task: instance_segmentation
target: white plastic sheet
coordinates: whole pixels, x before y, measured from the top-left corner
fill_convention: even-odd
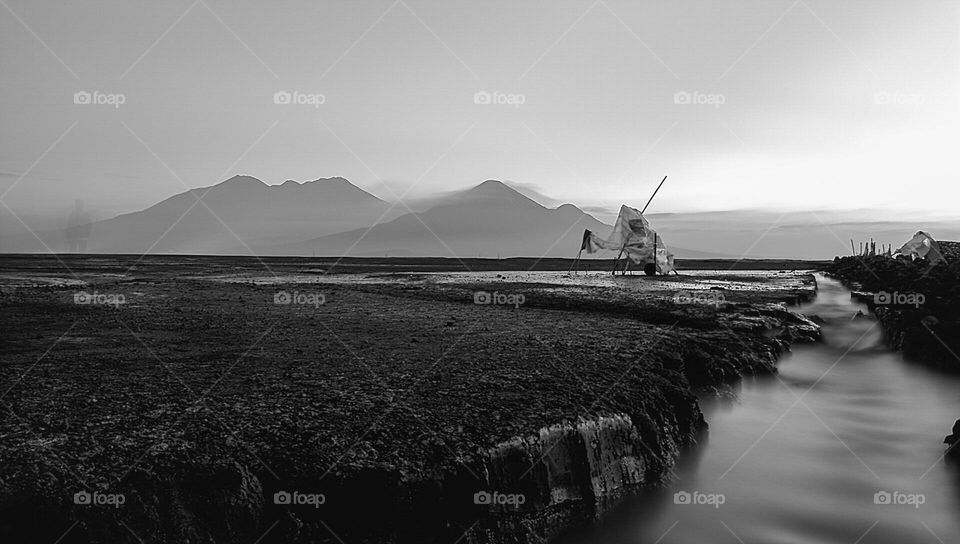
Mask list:
[[[603,249],[621,251],[635,263],[644,264],[651,262],[656,262],[658,273],[666,274],[674,270],[674,256],[666,247],[661,237],[650,227],[649,223],[637,209],[622,205],[612,232],[606,240],[589,231],[585,231],[581,249],[589,254],[595,253]]]
[[[933,237],[924,231],[918,231],[911,240],[906,243],[896,252],[894,256],[902,255],[912,258],[927,258],[931,264],[936,264],[945,260],[940,250],[939,245]]]

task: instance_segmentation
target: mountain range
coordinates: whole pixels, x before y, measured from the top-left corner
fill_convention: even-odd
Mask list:
[[[521,183],[514,186],[491,179],[468,189],[448,192],[405,204],[387,202],[339,177],[269,185],[251,176],[236,176],[215,185],[184,191],[142,210],[91,222],[87,253],[148,253],[330,256],[553,257],[576,256],[584,228],[606,237],[612,226],[573,204],[563,204]],[[767,210],[720,211],[646,214],[677,258],[773,258],[820,259],[849,253],[850,240],[902,244],[918,230],[926,230],[940,240],[960,239],[960,222],[950,218],[918,220],[869,210],[838,212],[816,210],[781,213]],[[0,253],[62,252],[69,249],[64,228],[35,229],[36,236],[17,220],[0,215]],[[609,222],[615,217],[610,211],[596,210]]]
[[[282,254],[378,256],[436,256],[487,257],[529,256],[572,257],[580,246],[584,229],[607,233],[611,228],[570,203],[549,209],[499,181],[488,180],[470,189],[448,195],[423,212],[405,214],[390,221],[372,226],[315,238],[290,245],[266,249]]]
[[[340,178],[327,178],[302,183],[290,180],[272,187],[251,176],[236,176],[218,184],[177,194],[141,211],[92,222],[87,247],[89,253],[146,253],[299,255],[508,257],[513,256],[540,256],[567,257],[577,254],[584,228],[604,233],[612,228],[569,203],[549,209],[499,181],[488,180],[472,188],[443,195],[422,212],[411,212],[401,204],[393,205]],[[0,252],[66,251],[66,235],[64,230],[50,230],[33,235],[25,233],[0,239]]]

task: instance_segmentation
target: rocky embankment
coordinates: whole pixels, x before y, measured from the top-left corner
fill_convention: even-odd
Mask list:
[[[953,371],[960,371],[960,261],[932,266],[925,260],[910,261],[879,256],[837,258],[825,272],[841,281],[858,294],[876,316],[892,348],[903,353],[908,359]]]
[[[679,299],[670,286],[644,296],[612,295],[605,289],[566,290],[544,285],[496,285],[500,293],[525,293],[523,306],[474,304],[473,292],[486,285],[437,286],[426,282],[387,286],[229,284],[196,278],[158,277],[108,269],[84,276],[86,294],[125,296],[122,304],[77,303],[77,286],[15,286],[4,293],[0,315],[0,391],[4,391],[0,436],[0,539],[12,542],[390,542],[540,542],[571,526],[596,518],[622,497],[665,482],[681,450],[694,444],[706,425],[691,388],[734,380],[743,374],[770,371],[791,342],[816,340],[819,328],[776,301],[808,297],[813,291],[810,277],[800,290]],[[293,296],[278,305],[280,291]]]
[[[945,437],[944,442],[948,447],[946,455],[948,459],[955,460],[960,459],[960,418],[954,424],[951,434]]]

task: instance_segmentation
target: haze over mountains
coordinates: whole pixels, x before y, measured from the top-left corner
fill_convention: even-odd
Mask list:
[[[330,178],[301,183],[290,181],[272,187],[251,176],[235,176],[216,185],[187,191],[168,198],[144,210],[93,223],[87,249],[90,253],[225,253],[250,254],[245,246],[265,247],[275,243],[283,244],[315,235],[337,232],[369,225],[385,216],[390,218],[390,204],[358,188],[342,178]],[[44,246],[33,236],[20,235],[11,240],[4,240],[3,251],[44,251]],[[57,230],[37,233],[46,245],[56,251],[65,244],[65,232]]]
[[[394,206],[338,177],[302,183],[290,181],[272,187],[250,176],[236,176],[216,185],[180,193],[144,210],[93,223],[87,249],[91,253],[170,253],[291,255],[414,256],[569,256],[578,249],[584,228],[604,232],[611,228],[568,203],[551,210],[498,181],[490,180],[468,190],[450,193],[436,199],[424,212],[410,213],[404,206]],[[1,239],[0,248],[5,252],[65,251],[66,237],[62,229],[37,233],[41,241],[27,232]]]
[[[873,239],[879,244],[892,244],[895,250],[910,239],[917,230],[925,230],[940,240],[960,240],[960,218],[950,217],[920,219],[906,215],[898,215],[876,210],[819,210],[799,211],[735,210],[692,213],[659,213],[647,214],[647,218],[672,246],[726,254],[738,258],[831,259],[835,256],[851,254],[850,241],[861,242]]]
[[[542,256],[571,257],[579,247],[584,229],[605,233],[611,228],[571,204],[565,204],[553,209],[545,207],[499,181],[488,180],[473,188],[443,197],[425,212],[405,214],[391,221],[374,226],[317,238],[289,246],[270,249],[283,254],[351,255],[360,256],[446,256],[475,257]]]
[[[574,257],[586,228],[606,237],[612,226],[572,204],[561,204],[531,187],[518,184],[516,188],[492,179],[465,190],[448,192],[407,205],[387,202],[339,177],[269,185],[251,176],[235,176],[216,185],[182,192],[143,210],[93,222],[87,253],[155,253],[260,255],[508,257],[517,256]],[[878,242],[899,245],[920,228],[940,239],[960,239],[960,224],[950,218],[919,223],[864,211],[856,213],[823,212],[719,211],[695,213],[649,213],[648,218],[678,258],[827,258],[849,252],[849,239],[864,240],[874,237]],[[0,252],[40,252],[68,250],[63,229],[46,229],[34,235],[24,229],[11,231],[6,220],[0,238]],[[604,214],[600,216],[612,223],[613,214]]]

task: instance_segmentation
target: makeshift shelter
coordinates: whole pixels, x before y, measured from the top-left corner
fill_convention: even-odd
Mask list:
[[[609,237],[605,239],[601,238],[589,230],[584,231],[581,249],[589,254],[596,253],[602,249],[618,251],[633,262],[645,266],[645,270],[649,270],[645,265],[653,265],[653,271],[657,273],[666,274],[674,271],[674,255],[668,251],[662,239],[651,227],[640,211],[634,208],[622,205],[613,229]]]
[[[942,251],[937,241],[929,234],[923,231],[918,231],[911,240],[906,243],[899,249],[895,252],[894,257],[901,256],[909,257],[910,259],[925,258],[932,264],[936,264],[945,261]]]

